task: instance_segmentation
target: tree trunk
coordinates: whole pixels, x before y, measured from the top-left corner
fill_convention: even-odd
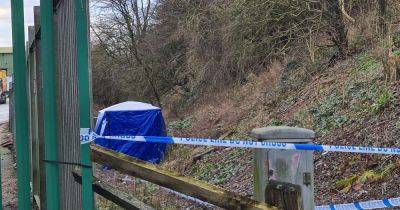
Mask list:
[[[325,17],[330,29],[327,32],[330,37],[330,38],[334,45],[338,48],[339,52],[339,56],[338,54],[339,59],[345,59],[348,55],[348,46],[347,31],[348,31],[344,20],[344,16],[342,12],[342,7],[341,9],[340,1],[335,0],[333,1],[329,0],[331,1],[326,1],[326,6]]]
[[[387,0],[378,0],[379,10],[379,27],[382,38],[383,36],[385,39],[388,34],[388,28],[386,19],[387,11]]]
[[[393,41],[390,35],[390,25],[388,15],[388,0],[378,0],[379,14],[379,28],[383,44],[382,55],[382,62],[384,69],[385,82],[387,83],[395,81],[397,78],[397,74],[398,74],[396,65],[397,59],[392,55],[393,45]]]
[[[339,50],[339,56],[341,59],[345,59],[348,55],[348,49],[347,28],[345,24],[341,9],[338,1],[333,1],[332,4],[332,9],[333,17],[335,18],[332,19],[334,32],[332,38],[332,40]]]

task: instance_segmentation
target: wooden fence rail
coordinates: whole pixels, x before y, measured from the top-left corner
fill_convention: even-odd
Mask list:
[[[161,186],[193,197],[223,208],[235,210],[236,209],[245,210],[276,210],[277,208],[251,199],[247,197],[238,195],[218,187],[192,178],[186,177],[176,173],[160,169],[154,165],[136,159],[123,154],[112,151],[98,146],[92,145],[91,148],[91,157],[92,161],[102,164],[106,164],[110,167],[114,169]]]
[[[94,180],[92,184],[92,187],[93,191],[116,204],[121,207],[125,209],[134,210],[155,210],[137,199],[130,196],[120,191],[115,189],[109,185],[100,181],[100,180],[94,178]],[[75,171],[74,170],[73,175],[73,176],[76,182],[77,182],[82,185],[82,176],[79,172]]]

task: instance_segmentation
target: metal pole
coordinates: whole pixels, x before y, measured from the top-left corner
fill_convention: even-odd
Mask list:
[[[16,142],[17,164],[18,207],[22,210],[31,210],[30,178],[29,141],[28,107],[27,92],[27,74],[25,50],[24,23],[23,0],[12,0],[11,3],[12,18],[13,52],[14,81],[15,101],[15,115],[16,127],[15,136]]]
[[[41,0],[40,3],[41,9],[41,13],[40,17],[41,21],[41,61],[43,76],[43,101],[44,129],[45,159],[50,161],[45,162],[46,192],[47,209],[55,210],[59,209],[59,168],[56,163],[51,161],[57,161],[58,159],[57,121],[56,88],[56,78],[55,55],[54,39],[53,18],[53,0]]]
[[[88,4],[87,0],[75,0],[75,11],[76,29],[77,51],[77,59],[78,81],[79,98],[80,120],[80,128],[88,128],[91,126],[91,122],[90,91],[89,64],[88,27]],[[83,209],[88,210],[94,209],[93,204],[94,204],[92,186],[93,179],[92,174],[92,168],[82,168],[82,187],[83,205]],[[81,145],[81,160],[82,164],[87,165],[92,165],[90,158],[90,148],[88,144],[83,144],[85,145]]]

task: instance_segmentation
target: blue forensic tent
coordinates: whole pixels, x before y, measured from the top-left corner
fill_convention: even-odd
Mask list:
[[[150,104],[139,102],[128,101],[111,106],[100,111],[97,120],[95,130],[97,134],[105,136],[122,135],[153,136],[166,136],[166,129],[164,120],[160,108],[153,106]],[[106,148],[153,163],[158,163],[163,159],[166,149],[166,144],[156,143],[150,143],[136,142],[98,138],[95,143]]]

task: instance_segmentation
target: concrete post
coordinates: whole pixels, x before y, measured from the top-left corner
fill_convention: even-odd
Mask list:
[[[265,191],[269,181],[275,181],[297,185],[300,187],[302,200],[303,209],[314,209],[314,176],[313,155],[313,151],[283,150],[254,149],[253,155],[254,193],[254,199],[265,203]],[[261,141],[293,143],[312,143],[315,136],[315,132],[307,129],[283,126],[270,126],[272,127],[257,128],[252,131],[252,136]]]

